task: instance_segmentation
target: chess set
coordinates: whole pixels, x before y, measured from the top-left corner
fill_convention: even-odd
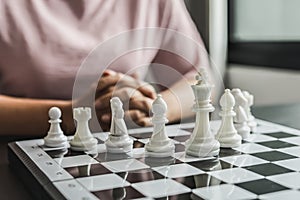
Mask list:
[[[167,105],[159,94],[152,106],[153,115],[152,119],[153,127],[148,127],[128,130],[124,120],[124,113],[120,99],[116,97],[111,99],[111,107],[112,115],[111,128],[109,132],[90,133],[88,122],[91,116],[90,108],[75,108],[73,112],[74,119],[78,121],[75,136],[65,136],[60,128],[60,110],[54,107],[49,110],[50,126],[48,134],[44,139],[38,139],[13,142],[9,144],[9,155],[10,165],[22,179],[37,199],[172,199],[294,199],[300,196],[300,131],[281,125],[256,119],[252,116],[250,107],[253,103],[253,96],[238,89],[226,90],[220,100],[221,110],[220,114],[221,120],[209,121],[209,113],[215,109],[209,102],[212,87],[206,80],[206,75],[203,71],[196,77],[197,83],[191,86],[195,95],[195,103],[192,110],[196,113],[195,123],[188,123],[172,125],[165,125],[168,121],[165,116],[167,109]]]

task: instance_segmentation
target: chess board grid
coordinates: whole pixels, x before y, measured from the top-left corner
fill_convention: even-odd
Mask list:
[[[92,155],[84,155],[80,153],[64,152],[63,158],[54,158],[54,154],[48,153],[54,151],[45,151],[41,148],[42,140],[23,141],[9,144],[11,151],[12,165],[18,161],[23,164],[23,168],[28,169],[34,178],[38,181],[37,185],[41,186],[48,193],[50,198],[59,199],[63,198],[80,199],[94,199],[111,197],[113,191],[117,194],[126,194],[129,199],[150,197],[156,199],[175,196],[179,198],[193,197],[199,199],[222,198],[222,194],[226,194],[230,191],[235,191],[234,195],[227,198],[237,199],[241,197],[258,198],[275,198],[274,194],[292,194],[300,189],[300,182],[294,181],[291,177],[300,177],[300,155],[293,150],[299,148],[298,139],[300,135],[300,131],[287,127],[269,122],[258,120],[260,125],[256,134],[252,134],[240,147],[232,149],[222,149],[219,158],[195,158],[186,156],[182,148],[184,141],[189,135],[188,130],[192,128],[194,124],[183,124],[178,132],[178,125],[168,126],[170,136],[179,147],[173,158],[164,159],[162,164],[160,159],[144,158],[143,145],[148,141],[143,136],[143,131],[149,134],[151,128],[131,130],[130,134],[139,146],[131,154],[107,156],[103,148],[106,133],[96,133],[95,135],[99,140],[99,146],[103,151],[96,156]],[[208,180],[208,186],[196,184],[197,180]],[[213,133],[219,125],[218,121],[212,121]],[[271,185],[274,190],[260,190],[267,184]],[[167,188],[160,193],[161,188]],[[87,171],[91,174],[83,174]],[[146,177],[138,177],[142,175]]]

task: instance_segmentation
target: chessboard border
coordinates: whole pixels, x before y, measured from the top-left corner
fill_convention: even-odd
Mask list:
[[[17,140],[16,142],[12,142],[8,144],[8,155],[9,165],[12,169],[16,173],[32,196],[37,199],[67,199],[54,185],[47,175],[42,172],[36,164],[22,148],[18,144]],[[280,124],[273,122],[257,119],[255,120],[260,124],[274,127],[290,133],[297,132],[299,133],[299,130]],[[129,134],[130,136],[134,132],[141,133],[151,131],[151,127],[146,128],[130,129]],[[182,129],[190,127],[193,123],[187,123],[183,124],[168,125],[171,127],[178,127]]]
[[[58,199],[66,199],[58,190],[45,174],[43,173],[33,161],[16,143],[17,142],[13,142],[8,144],[8,157],[9,165],[12,169],[18,176],[24,184],[26,188],[35,199],[43,199],[47,200]]]

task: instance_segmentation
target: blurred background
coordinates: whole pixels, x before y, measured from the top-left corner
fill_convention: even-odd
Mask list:
[[[300,85],[300,13],[300,0],[185,0],[186,5],[204,41],[209,54],[223,76],[225,87],[232,88],[236,87],[246,90],[255,95],[255,105],[291,104],[300,102],[300,93],[298,88]]]

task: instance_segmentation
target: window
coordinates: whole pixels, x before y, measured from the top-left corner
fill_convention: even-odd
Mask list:
[[[264,66],[292,69],[300,69],[300,12],[298,11],[300,7],[300,0],[229,0],[229,45],[228,58],[230,63]]]

